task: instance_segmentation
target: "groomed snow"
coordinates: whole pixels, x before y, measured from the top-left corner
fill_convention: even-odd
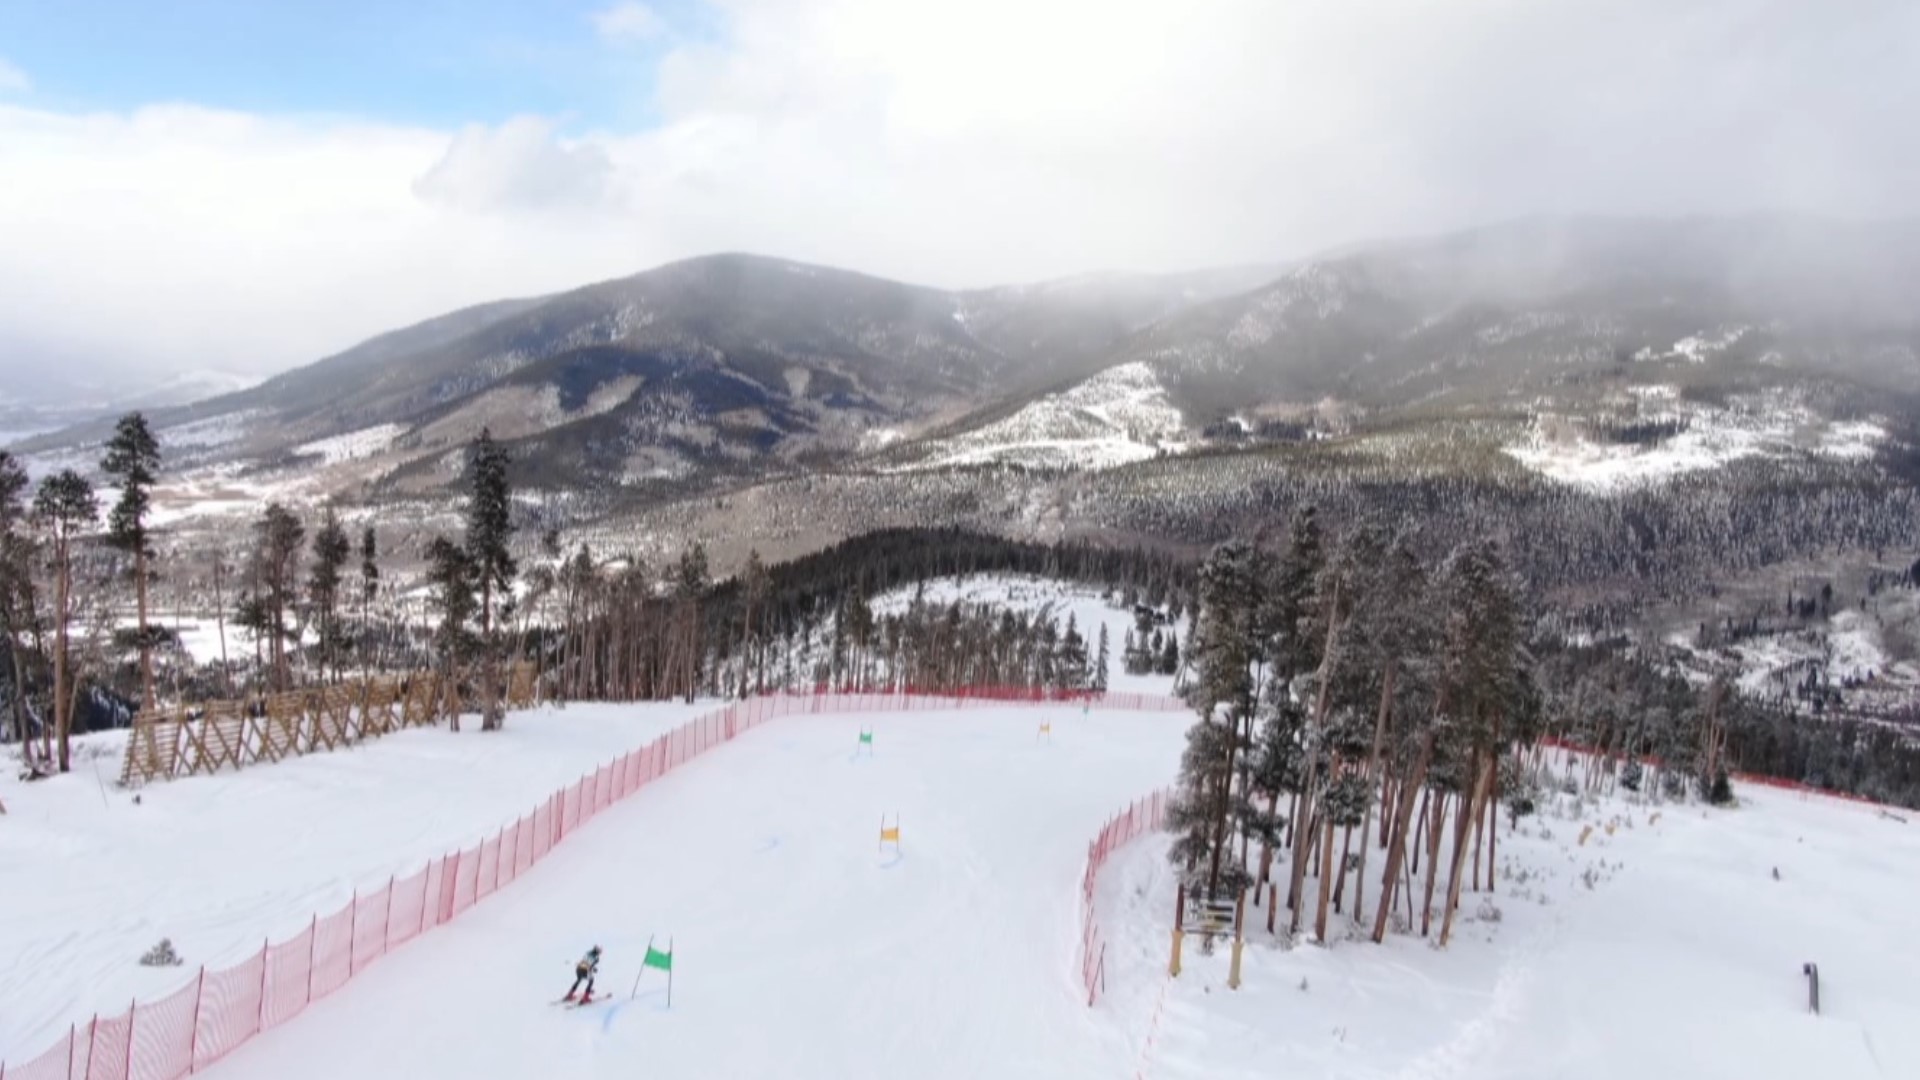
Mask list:
[[[1158,1080],[1232,1080],[1275,1077],[1515,1080],[1663,1077],[1787,1080],[1920,1076],[1920,981],[1920,914],[1909,894],[1920,873],[1920,823],[1903,824],[1866,807],[1743,785],[1738,810],[1600,803],[1575,814],[1565,796],[1556,811],[1499,830],[1500,879],[1496,895],[1464,893],[1455,940],[1444,952],[1416,938],[1391,935],[1384,946],[1347,938],[1346,919],[1333,917],[1335,947],[1282,947],[1264,934],[1265,912],[1252,908],[1241,990],[1226,988],[1227,949],[1208,957],[1190,945],[1179,980],[1165,976],[1174,889],[1164,838],[1149,838],[1115,856],[1095,897],[1108,935],[1108,996],[1099,1009],[1115,1040],[1132,1045],[1134,1074]],[[1803,964],[1820,966],[1823,1015],[1809,1016]],[[1619,824],[1579,844],[1582,823]],[[1378,851],[1370,862],[1368,896],[1377,896]]]
[[[134,796],[115,788],[125,733],[81,738],[74,773],[22,785],[10,767],[0,778],[0,882],[0,1035],[0,1061],[24,1061],[78,1019],[124,1011],[130,999],[151,1000],[175,989],[201,963],[224,966],[340,907],[359,886],[380,884],[458,849],[516,819],[558,788],[707,708],[709,704],[593,705],[515,714],[503,733],[480,735],[471,719],[457,737],[443,728],[409,730],[339,752],[317,754],[237,772],[149,786]],[[143,968],[134,962],[164,936],[187,961],[187,968]]]
[[[1106,1038],[1078,994],[1078,881],[1087,845],[1111,810],[1168,779],[1182,741],[1184,716],[1010,706],[975,710],[779,718],[684,766],[599,815],[525,876],[450,924],[387,956],[289,1024],[263,1034],[206,1072],[214,1077],[363,1078],[590,1076],[867,1078],[1108,1077],[1122,1074],[1125,1049]],[[607,950],[599,986],[617,1001],[578,1012],[550,1007],[570,983],[572,962],[592,943]],[[673,1006],[666,1008],[664,977],[651,971],[628,1002],[648,939],[675,945]],[[899,814],[902,850],[878,850],[880,816]],[[873,757],[854,756],[863,725],[876,732]],[[1052,722],[1052,742],[1036,739],[1039,719]]]

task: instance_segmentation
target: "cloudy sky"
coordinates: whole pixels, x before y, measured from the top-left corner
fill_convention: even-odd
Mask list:
[[[187,367],[263,373],[312,360],[382,330],[481,300],[555,290],[709,251],[749,249],[938,285],[980,285],[1103,269],[1159,270],[1282,258],[1353,240],[1554,212],[1661,214],[1788,209],[1857,218],[1920,213],[1920,6],[1903,0],[1183,0],[408,0],[0,0],[0,376],[13,383],[50,371],[139,376]]]

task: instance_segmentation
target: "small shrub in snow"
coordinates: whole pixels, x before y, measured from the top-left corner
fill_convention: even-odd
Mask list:
[[[1298,988],[1302,992],[1307,992],[1309,989],[1309,982],[1307,977],[1303,976]]]
[[[156,945],[140,958],[139,963],[144,966],[154,967],[163,966],[180,966],[183,962],[174,949],[170,939],[163,938]]]
[[[1502,917],[1501,909],[1489,898],[1482,898],[1476,913],[1476,917],[1480,922],[1497,923],[1501,921]]]

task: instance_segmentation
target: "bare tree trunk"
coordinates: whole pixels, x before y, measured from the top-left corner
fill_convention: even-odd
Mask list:
[[[1441,841],[1440,832],[1445,820],[1445,811],[1450,798],[1443,790],[1433,802],[1432,815],[1427,824],[1427,865],[1424,877],[1423,898],[1423,909],[1421,913],[1421,937],[1427,936],[1431,928],[1432,903],[1436,885],[1438,857]]]
[[[1394,815],[1382,884],[1382,894],[1376,915],[1373,936],[1375,943],[1383,942],[1396,890],[1399,886],[1401,867],[1406,864],[1405,857],[1409,832],[1412,827],[1416,803],[1429,767],[1435,736],[1429,731],[1422,743],[1422,749],[1412,771],[1400,784],[1398,807]],[[1408,889],[1410,903],[1411,886],[1409,882]]]
[[[1336,914],[1344,913],[1344,886],[1347,880],[1346,866],[1351,857],[1355,830],[1355,826],[1346,826],[1343,831],[1342,847],[1333,899],[1333,909]],[[1367,830],[1363,827],[1360,831],[1364,851]],[[1356,899],[1355,911],[1358,912],[1358,893]],[[1360,883],[1356,877],[1356,889],[1358,890]],[[1356,873],[1364,872],[1357,868]]]
[[[1322,945],[1328,945],[1326,931],[1331,897],[1335,887],[1335,872],[1333,862],[1336,826],[1330,814],[1323,814],[1323,834],[1318,902],[1315,923],[1315,935]]]
[[[151,713],[156,707],[152,661],[151,639],[148,627],[148,588],[147,557],[144,550],[136,550],[135,561],[138,631],[140,635],[140,656],[143,692],[143,709]]]
[[[1360,829],[1361,841],[1359,860],[1356,870],[1356,892],[1353,905],[1353,913],[1357,919],[1363,909],[1365,877],[1374,810],[1375,789],[1381,784],[1380,768],[1396,673],[1396,663],[1390,658],[1383,676],[1381,700],[1377,713],[1375,732],[1367,767],[1367,788],[1368,798]],[[1340,897],[1336,896],[1336,909],[1339,905]]]
[[[1445,908],[1443,912],[1439,943],[1443,948],[1449,941],[1454,918],[1460,898],[1468,834],[1473,821],[1480,813],[1491,784],[1492,761],[1484,756],[1477,769],[1469,797],[1461,806],[1450,873]]]
[[[57,568],[56,575],[56,646],[54,660],[54,684],[55,738],[57,742],[57,769],[63,773],[70,770],[69,735],[72,720],[72,702],[68,700],[68,622],[70,615],[70,553],[65,538],[56,541]]]

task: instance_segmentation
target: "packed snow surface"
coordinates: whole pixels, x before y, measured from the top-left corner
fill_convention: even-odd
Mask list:
[[[590,1076],[895,1078],[1112,1077],[1126,1062],[1089,1016],[1078,987],[1079,878],[1088,843],[1112,809],[1166,781],[1182,740],[1184,716],[1009,705],[1003,708],[779,718],[686,765],[597,816],[525,876],[445,926],[381,959],[292,1022],[261,1035],[206,1072],[216,1077],[363,1078]],[[551,1007],[571,982],[573,961],[594,943],[606,950],[599,985],[614,1001],[581,1011]],[[660,971],[636,980],[648,941],[675,949],[671,1009]],[[441,794],[425,784],[412,793],[355,790],[357,800],[423,809]],[[881,815],[901,823],[900,849],[877,843]],[[875,733],[872,756],[854,753],[863,727]],[[7,1000],[30,994],[25,972]],[[1051,721],[1051,740],[1037,738],[1039,720]]]

